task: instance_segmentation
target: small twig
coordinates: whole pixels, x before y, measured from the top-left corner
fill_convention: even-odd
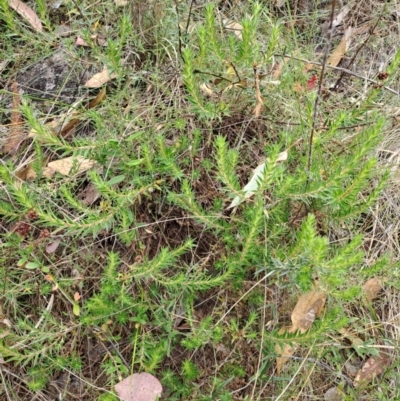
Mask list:
[[[310,135],[309,140],[309,146],[307,167],[308,175],[306,186],[307,187],[309,182],[312,159],[313,141],[316,127],[316,123],[318,112],[318,108],[321,97],[322,91],[322,85],[325,73],[326,65],[327,60],[329,51],[329,45],[331,38],[332,26],[333,22],[336,3],[336,0],[332,1],[331,11],[328,34],[328,41],[325,48],[324,56],[320,75],[318,85],[318,90],[314,105],[314,108],[312,118],[312,123]]]
[[[374,26],[370,29],[369,34],[369,35],[363,43],[359,47],[346,67],[348,69],[351,67],[358,55],[361,50],[367,43],[371,37],[373,33],[381,19],[383,15],[383,13],[382,13],[377,20]],[[337,89],[346,73],[345,71],[342,71],[338,79],[334,85],[333,90]]]
[[[185,30],[185,34],[189,33],[188,32],[190,22],[191,18],[192,8],[193,8],[194,0],[191,0],[189,11],[189,12],[186,25]]]
[[[75,0],[72,0],[73,3],[81,16],[86,22],[88,26],[89,31],[92,32],[91,27],[89,26],[91,26],[90,22],[87,17],[83,14],[80,8],[76,2]]]
[[[182,34],[180,25],[179,16],[178,1],[176,0],[174,1],[177,17],[178,35],[178,51],[182,60],[184,60],[182,50]]]
[[[192,72],[195,74],[203,74],[212,76],[228,82],[231,84],[233,84],[234,83],[230,80],[219,75],[208,72],[201,71],[201,70],[196,69]]]
[[[232,83],[235,84],[241,82],[241,79],[235,66],[232,62],[228,62],[232,68],[233,68],[237,78],[237,82]]]

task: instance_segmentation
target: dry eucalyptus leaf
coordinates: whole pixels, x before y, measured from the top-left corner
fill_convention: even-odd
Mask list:
[[[229,31],[233,31],[233,32],[238,39],[240,40],[244,39],[242,37],[243,26],[240,24],[234,21],[229,22],[229,21],[225,19],[223,21],[225,29]]]
[[[77,173],[81,173],[90,169],[94,166],[96,162],[94,160],[90,160],[78,155],[79,156],[73,157],[69,157],[50,162],[48,164],[46,168],[44,169],[43,174],[46,177],[51,177],[57,172],[61,174],[66,176],[70,174],[72,168],[75,174]]]
[[[345,31],[342,39],[339,44],[330,55],[328,58],[327,63],[329,65],[335,67],[339,64],[344,55],[349,48],[350,47],[351,39],[353,33],[353,29],[352,27],[348,27]]]
[[[100,87],[112,79],[116,78],[117,75],[114,73],[110,73],[107,67],[104,67],[103,71],[94,75],[86,82],[84,86],[90,88],[98,88]]]
[[[269,159],[265,162],[256,167],[250,180],[242,190],[244,193],[243,197],[236,196],[228,208],[228,209],[232,208],[238,205],[244,201],[244,200],[249,198],[253,196],[258,188],[260,183],[264,179],[265,166]],[[279,153],[275,163],[287,160],[288,155],[288,151],[286,150],[283,152]]]
[[[298,346],[298,344],[293,343],[291,344],[284,344],[283,347],[278,346],[280,345],[275,345],[275,350],[278,355],[279,355],[276,359],[276,372],[279,376],[283,367],[283,366],[295,352]],[[292,326],[286,326],[288,327],[283,327],[279,330],[279,334],[284,334],[285,332],[292,333],[295,331]]]
[[[26,135],[24,134],[22,116],[20,106],[20,95],[18,91],[18,87],[15,81],[12,86],[13,98],[13,102],[11,114],[11,123],[9,127],[9,131],[7,139],[3,149],[4,152],[7,153],[15,154],[17,151],[21,142],[25,139]]]
[[[130,376],[129,376],[120,382],[115,386],[115,390],[122,401],[154,401],[160,397],[162,393],[162,386],[158,379],[152,375],[148,373],[136,373]]]
[[[292,313],[291,318],[294,328],[302,333],[306,332],[311,326],[314,321],[320,314],[325,304],[327,296],[325,292],[317,292],[311,291],[307,293],[302,295],[301,295]]]
[[[362,291],[366,298],[370,301],[374,299],[378,294],[382,288],[382,285],[380,281],[376,278],[372,278],[368,280],[367,280],[362,287]]]
[[[366,385],[372,381],[376,377],[382,374],[385,370],[391,363],[391,358],[387,351],[381,351],[377,356],[373,356],[369,358],[358,372],[354,380],[353,385],[357,388]]]
[[[18,0],[9,0],[8,2],[10,7],[13,9],[20,15],[28,21],[30,25],[34,28],[34,30],[38,32],[42,32],[43,28],[42,29],[42,24],[37,15],[29,6],[22,2]]]

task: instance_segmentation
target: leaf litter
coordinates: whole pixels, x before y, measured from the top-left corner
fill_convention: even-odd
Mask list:
[[[23,130],[23,124],[21,112],[20,107],[20,95],[18,91],[18,86],[15,81],[12,85],[13,98],[13,102],[11,114],[11,122],[9,128],[9,132],[8,137],[3,149],[4,153],[15,154],[18,150],[19,146],[26,136]]]
[[[300,296],[291,314],[292,326],[285,327],[280,330],[279,334],[300,332],[299,333],[303,334],[310,329],[314,321],[321,313],[326,301],[327,295],[325,292],[320,292],[310,291]],[[284,344],[284,346],[276,345],[275,350],[279,356],[276,359],[276,366],[277,374],[279,375],[284,365],[294,353],[296,351],[297,345],[293,339],[292,344]]]
[[[26,20],[33,27],[36,32],[42,32],[43,30],[42,24],[36,13],[26,4],[19,0],[9,0],[8,2],[10,7],[14,10]]]

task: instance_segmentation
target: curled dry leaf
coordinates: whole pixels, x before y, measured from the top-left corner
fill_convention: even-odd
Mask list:
[[[376,278],[370,278],[372,279],[367,280],[362,287],[363,294],[364,294],[368,301],[374,300],[382,288],[382,285],[380,281]]]
[[[90,88],[98,88],[100,87],[112,79],[116,78],[117,75],[114,73],[110,73],[107,67],[105,66],[103,70],[99,73],[96,74],[86,82],[84,86]]]
[[[129,376],[120,382],[115,386],[115,390],[122,401],[154,401],[160,397],[162,393],[162,386],[158,379],[152,375],[148,373],[136,373],[130,376]]]
[[[385,370],[391,363],[391,358],[387,351],[381,351],[377,356],[373,356],[369,358],[358,372],[354,380],[353,385],[357,388],[366,385],[372,381],[376,377],[382,374]]]
[[[212,89],[205,83],[204,83],[200,85],[200,91],[206,95],[206,96],[211,97],[215,97],[216,95]]]
[[[93,160],[90,160],[78,155],[79,156],[73,157],[69,157],[50,162],[48,164],[46,168],[44,169],[43,174],[46,177],[52,177],[57,172],[63,175],[68,176],[73,168],[75,173],[82,173],[88,170],[93,167],[97,163]]]
[[[30,25],[34,28],[34,30],[38,32],[42,32],[43,30],[42,24],[36,13],[27,5],[19,0],[9,0],[8,2],[10,7],[13,9],[20,15],[28,21]]]

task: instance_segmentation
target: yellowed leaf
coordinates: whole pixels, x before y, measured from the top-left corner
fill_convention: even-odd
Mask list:
[[[330,55],[328,58],[327,63],[329,65],[335,67],[337,66],[350,46],[352,34],[353,34],[353,29],[352,27],[348,27],[345,31],[344,35],[342,39],[339,44]]]
[[[325,304],[327,295],[323,292],[318,292],[310,291],[300,296],[300,297],[292,313],[291,318],[293,325],[294,329],[298,330],[302,333],[306,332],[311,326],[314,321],[320,314]]]
[[[9,0],[8,2],[10,7],[13,9],[20,15],[28,21],[30,25],[34,28],[34,30],[38,32],[42,32],[43,30],[42,24],[36,13],[27,5],[19,0]]]
[[[374,299],[378,294],[382,288],[382,285],[380,281],[376,278],[372,278],[368,280],[367,280],[362,287],[363,294],[364,294],[366,298],[370,301]]]
[[[57,172],[65,176],[69,175],[72,169],[74,173],[81,173],[88,170],[94,166],[96,162],[94,160],[90,160],[78,155],[79,156],[73,157],[69,157],[50,162],[49,162],[47,166],[43,171],[43,176],[48,177],[52,177]]]
[[[376,377],[382,374],[385,370],[391,363],[391,358],[387,351],[381,351],[377,356],[373,356],[369,358],[358,372],[354,380],[353,385],[357,388],[365,385],[369,383]]]
[[[112,79],[114,79],[117,75],[114,73],[110,73],[106,65],[103,70],[101,72],[94,75],[86,82],[84,86],[90,88],[96,88],[100,87]]]

